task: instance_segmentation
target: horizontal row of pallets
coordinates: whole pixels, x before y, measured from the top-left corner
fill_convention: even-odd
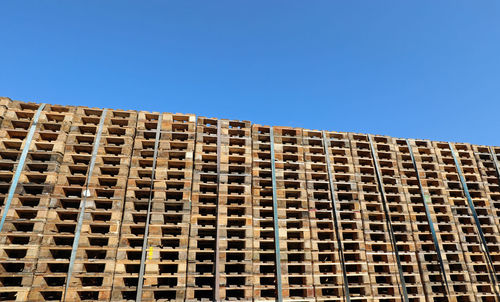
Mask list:
[[[247,121],[225,120],[182,114],[102,109],[19,102],[0,97],[0,301],[348,301],[499,301],[500,239],[500,147],[393,138],[384,136],[256,125]]]

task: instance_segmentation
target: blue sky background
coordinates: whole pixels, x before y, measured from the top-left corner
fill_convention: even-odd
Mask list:
[[[159,0],[137,1],[8,1],[0,1],[1,20],[0,33],[0,95],[27,101],[141,110],[191,113],[212,117],[248,120],[261,124],[381,134],[403,137],[458,141],[500,146],[500,1],[425,1],[258,1],[206,1],[173,1]]]

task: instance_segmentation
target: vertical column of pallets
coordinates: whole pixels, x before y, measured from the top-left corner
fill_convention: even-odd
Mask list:
[[[204,300],[214,301],[215,275],[215,263],[216,247],[218,190],[217,157],[217,129],[219,120],[199,117],[197,124],[193,180],[191,214],[188,257],[187,291],[186,296],[187,301]]]
[[[124,208],[122,218],[113,279],[114,279],[111,300],[118,301],[135,300],[136,296],[139,269],[141,258],[141,254],[144,237],[152,174],[156,132],[160,114],[148,113],[142,111],[138,113],[136,133],[135,134],[124,203]],[[159,197],[161,188],[154,182],[152,199]],[[164,166],[165,160],[163,159],[157,161],[157,166]]]
[[[485,203],[489,203],[489,211],[487,208],[481,209],[482,215],[487,215],[488,219],[481,219],[481,222],[491,226],[492,227],[487,226],[483,228],[488,245],[489,250],[497,276],[500,277],[500,246],[498,233],[495,234],[496,228],[500,228],[500,148],[471,145],[474,154],[478,169],[481,176],[482,182],[481,188],[484,195]],[[484,212],[488,210],[488,214]]]
[[[427,165],[421,163],[430,162],[429,158],[418,154],[415,146],[411,145],[415,159],[416,167],[414,166],[409,147],[406,140],[400,139],[391,139],[394,147],[397,150],[396,155],[399,168],[399,175],[406,202],[408,206],[409,218],[413,231],[413,238],[417,252],[417,257],[425,292],[429,301],[441,300],[446,301],[448,295],[445,280],[449,279],[449,268],[447,263],[443,263],[444,269],[444,273],[441,269],[438,254],[444,247],[442,243],[438,242],[439,251],[436,248],[433,238],[430,224],[428,220],[424,202],[426,202],[433,227],[437,232],[438,221],[435,210],[440,210],[439,206],[434,207],[431,203],[429,190],[427,188],[427,184],[433,184],[432,180],[421,180],[422,189],[419,184],[419,178],[425,178]],[[444,221],[449,221],[451,217],[444,216]],[[444,213],[451,213],[445,210]],[[442,275],[446,273],[446,278]]]
[[[279,228],[279,233],[282,277],[283,283],[283,296],[288,300],[314,301],[314,294],[312,270],[311,236],[309,220],[309,210],[302,138],[302,130],[298,129],[282,127],[274,127],[275,159]]]
[[[366,135],[356,134],[349,134],[349,138],[351,146],[357,181],[359,198],[363,220],[363,227],[366,249],[366,255],[367,259],[373,298],[374,301],[400,301],[401,299],[398,269],[393,249],[382,202],[382,198],[379,190],[375,168],[371,153],[370,144]]]
[[[253,296],[255,300],[273,300],[277,297],[276,288],[276,261],[274,245],[273,201],[272,178],[271,163],[270,128],[258,125],[252,125],[252,192],[253,214],[253,264]]]
[[[251,178],[252,161],[251,152],[251,131],[250,122],[219,120],[221,124],[221,171],[219,187],[219,220],[218,224],[220,237],[219,243],[220,299],[224,301],[229,300],[243,300],[247,301],[252,299],[252,256],[253,242],[252,219]]]
[[[475,210],[479,219],[482,231],[484,235],[488,252],[483,247],[482,250],[485,254],[486,259],[488,262],[488,253],[492,261],[491,264],[494,268],[499,268],[500,264],[500,242],[499,225],[496,225],[495,214],[492,208],[491,196],[487,193],[485,181],[484,182],[475,157],[473,147],[469,144],[461,144],[457,143],[453,145],[457,153],[457,159],[459,160],[462,171],[466,180],[468,190],[473,200]],[[494,294],[495,290],[498,294],[498,286],[494,280],[500,276],[496,270],[495,272],[491,271],[490,280]],[[487,289],[482,287],[485,292],[488,292]],[[492,297],[487,299],[494,299]],[[487,296],[490,297],[489,293]]]
[[[381,173],[382,185],[385,192],[389,214],[401,263],[401,268],[403,272],[408,298],[414,301],[425,301],[425,294],[416,253],[416,249],[412,229],[411,217],[409,213],[409,202],[405,193],[402,183],[399,169],[397,153],[398,149],[390,137],[375,136],[373,139],[373,145],[375,149],[376,159],[378,161]]]
[[[366,253],[366,246],[363,231],[364,228],[358,191],[357,177],[349,138],[347,133],[336,133],[326,132],[327,139],[329,143],[330,164],[335,188],[334,189],[338,206],[340,235],[343,245],[346,269],[349,286],[350,297],[352,301],[369,301],[369,297],[372,297],[372,292]]]
[[[437,238],[442,252],[443,262],[448,279],[450,292],[448,299],[452,301],[473,301],[473,296],[468,269],[465,262],[461,243],[462,233],[457,229],[455,217],[456,213],[455,208],[449,201],[448,189],[444,181],[437,156],[431,142],[426,140],[411,140],[410,143],[420,175],[424,193],[429,195],[423,199],[427,204],[434,223]],[[414,226],[419,229],[413,232],[417,242],[419,261],[431,282],[441,282],[441,278],[437,276],[439,266],[437,257],[431,252],[432,248],[428,245],[431,238],[428,230],[426,219],[417,213],[425,210],[417,205],[422,197],[415,196],[414,182],[412,182],[411,204],[410,209],[415,213]],[[439,291],[440,286],[435,284],[432,290],[427,293],[430,300],[435,297],[439,301],[439,294],[432,292]],[[409,151],[403,151],[403,146],[399,151],[407,156]]]
[[[68,300],[97,300],[102,301],[110,299],[115,265],[124,200],[137,120],[137,113],[132,111],[109,110],[107,113],[100,142],[93,174],[88,183],[91,197],[87,199],[87,205],[83,222],[82,232],[76,256],[73,276],[67,276],[72,279],[66,296]],[[92,114],[88,109],[82,109],[82,116]],[[70,185],[69,181],[63,184]],[[93,241],[99,240],[100,244]]]
[[[95,142],[103,110],[78,107],[76,111],[70,133],[68,137],[63,161],[54,194],[48,209],[47,222],[43,236],[35,281],[37,289],[30,292],[30,299],[38,301],[62,299],[65,282],[69,282],[65,300],[77,301],[84,300],[109,300],[111,291],[119,228],[123,207],[123,201],[136,121],[136,113],[109,109],[103,121],[102,136],[99,142]],[[86,200],[83,215],[82,226],[72,274],[68,276],[72,247],[76,234],[80,205]],[[94,145],[98,146],[94,169],[91,178],[87,180]]]
[[[324,150],[322,133],[317,131],[304,130],[304,147],[307,177],[307,187],[310,209],[311,233],[315,295],[317,301],[344,301],[345,297],[343,286],[343,273],[336,239],[339,235],[344,253],[345,265],[348,282],[350,301],[367,301],[371,295],[371,290],[366,259],[362,220],[360,209],[360,204],[357,197],[357,189],[350,147],[346,134],[325,132],[330,163],[331,176],[334,187],[334,198],[336,199],[339,230],[339,234],[335,234],[334,220],[332,208],[332,197],[330,193],[326,155]]]
[[[152,207],[148,241],[149,250],[146,259],[146,268],[144,278],[142,301],[154,301],[161,300],[180,301],[184,300],[186,292],[186,280],[190,214],[190,203],[193,167],[193,155],[195,143],[195,115],[190,115],[163,113],[162,130],[155,175],[154,194],[152,201]]]
[[[453,158],[452,152],[456,151],[456,155],[467,183],[475,207],[482,225],[488,226],[491,219],[488,214],[484,197],[480,191],[479,182],[479,178],[473,165],[473,155],[462,145],[456,146],[454,151],[450,149],[449,143],[432,142],[436,154],[441,174],[440,178],[444,182],[444,186],[447,196],[448,202],[451,206],[452,214],[456,224],[461,241],[464,259],[469,271],[472,288],[468,291],[474,294],[476,298],[485,301],[495,301],[495,289],[492,284],[488,270],[488,263],[482,247],[478,231],[470,208],[459,177],[458,171]]]
[[[162,113],[154,182],[151,189],[151,180],[153,173],[154,149],[160,114],[156,113],[139,112],[138,120],[128,184],[115,272],[112,300],[117,301],[136,299],[139,270],[146,223],[149,198],[152,189],[151,211],[143,287],[142,300],[147,301],[158,299],[183,299],[185,292],[185,283],[189,214],[189,200],[191,184],[192,160],[194,145],[194,116],[189,115]]]
[[[493,147],[473,145],[473,149],[480,173],[482,177],[486,194],[490,203],[493,217],[497,226],[500,226],[500,154],[500,147]],[[495,269],[500,272],[500,266]]]
[[[310,225],[314,284],[315,296],[318,301],[343,301],[343,269],[338,251],[339,247],[337,241],[337,235],[334,225],[334,220],[332,208],[332,197],[330,193],[326,156],[323,146],[322,134],[318,131],[303,130],[304,150],[304,158],[306,173],[307,191],[310,213]]]
[[[1,215],[7,210],[5,223],[0,233],[0,300],[28,301],[29,289],[37,285],[33,281],[42,236],[51,195],[54,189],[68,131],[70,127],[73,114],[73,108],[50,105],[46,105],[40,115],[31,144],[27,146],[27,135],[36,111],[40,105],[31,103],[24,103],[13,101],[8,106],[0,132],[1,139],[0,148],[0,190]],[[13,180],[14,173],[18,167],[21,153],[25,147],[29,149],[24,165],[8,211],[5,207],[7,192]]]

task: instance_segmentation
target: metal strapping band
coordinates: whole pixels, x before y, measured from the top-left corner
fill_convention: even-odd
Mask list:
[[[138,282],[136,294],[136,302],[142,301],[142,294],[145,266],[146,255],[148,239],[150,221],[151,211],[151,206],[153,194],[155,176],[155,172],[157,163],[157,158],[161,134],[162,116],[161,112],[159,115],[155,138],[155,142],[154,149],[152,171],[151,176],[150,189],[149,193],[148,204],[146,220],[141,256],[140,268]]]
[[[381,174],[379,170],[379,166],[376,153],[371,136],[372,135],[368,135],[373,160],[380,191],[382,199],[382,202],[385,214],[387,226],[389,231],[391,240],[395,255],[402,287],[402,291],[403,297],[405,301],[409,301],[407,290],[402,267],[397,246],[397,242],[393,231],[391,219],[389,214],[389,210],[386,203],[386,198],[385,191],[383,185],[383,180]]]
[[[273,211],[274,233],[275,245],[276,267],[276,289],[278,302],[282,302],[283,300],[282,290],[281,271],[280,246],[279,241],[279,235],[278,212],[277,192],[276,177],[275,161],[274,138],[274,134],[273,127],[270,127],[270,143],[271,159],[272,179],[273,201]]]
[[[469,207],[473,216],[483,247],[487,257],[488,263],[490,267],[490,273],[493,283],[497,283],[498,282],[496,273],[495,269],[483,231],[474,205],[464,176],[463,175],[461,167],[454,149],[452,144],[448,143],[450,149],[457,169],[462,187],[467,199]]]
[[[198,117],[193,114],[194,122],[194,130],[193,147],[191,157],[191,177],[190,181],[189,196],[188,205],[189,219],[192,215],[192,200],[194,183],[193,178],[195,174],[195,157],[196,149],[197,145],[196,145],[198,137]],[[192,229],[192,225],[190,222],[188,225],[188,234],[191,234]],[[187,268],[185,271],[185,280],[187,280],[189,274],[189,270]],[[191,248],[189,240],[188,239],[187,247],[188,252]],[[185,262],[186,260],[186,268],[189,263],[189,257],[186,257]],[[190,157],[185,157],[188,158]]]
[[[13,180],[9,188],[8,194],[1,220],[0,225],[0,232],[2,231],[7,215],[11,203],[17,187],[20,176],[25,165],[25,161],[27,157],[32,140],[38,123],[38,120],[40,116],[42,111],[46,104],[42,103],[38,108],[33,119],[33,122],[28,133],[23,150],[20,157]]]
[[[408,139],[406,141],[412,161],[415,170],[420,191],[423,201],[424,207],[431,232],[438,259],[445,284],[448,295],[450,292],[445,269],[441,252],[439,245],[438,240],[435,229],[429,209],[423,187],[421,181],[418,168],[411,145]]]
[[[214,262],[215,276],[214,280],[215,284],[214,289],[214,295],[215,301],[220,301],[220,295],[219,291],[220,287],[220,267],[219,269],[220,245],[219,241],[220,239],[219,216],[219,199],[220,177],[221,150],[221,120],[218,120],[217,123],[217,193],[216,216],[216,226],[215,257]]]
[[[81,230],[84,217],[84,213],[86,205],[86,198],[90,196],[88,188],[89,184],[95,164],[95,162],[99,147],[101,137],[104,123],[107,111],[107,109],[104,109],[101,116],[97,134],[95,138],[92,155],[86,180],[85,190],[82,194],[83,199],[80,204],[80,208],[77,225],[76,227],[75,236],[72,247],[72,251],[69,264],[64,293],[63,300],[64,302],[66,299],[66,295],[69,287],[75,259],[80,237]]]
[[[337,236],[337,241],[339,248],[339,256],[341,261],[342,269],[344,284],[344,292],[345,300],[349,302],[350,300],[349,288],[344,256],[343,247],[339,230],[338,219],[339,221],[337,210],[337,203],[335,195],[335,192],[330,163],[329,140],[328,142],[325,131],[322,132],[323,138],[324,150],[325,154],[330,190],[332,201],[332,210],[333,214],[335,231]]]

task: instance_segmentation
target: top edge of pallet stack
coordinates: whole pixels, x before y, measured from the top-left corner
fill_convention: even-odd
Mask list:
[[[299,127],[281,126],[274,126],[258,124],[254,124],[249,121],[243,120],[226,119],[210,117],[198,116],[188,113],[179,113],[139,111],[135,110],[111,109],[106,110],[119,114],[122,113],[128,113],[133,114],[136,118],[138,117],[150,114],[155,115],[161,114],[164,115],[180,115],[189,117],[190,121],[194,117],[198,121],[213,121],[215,126],[217,121],[226,121],[233,122],[250,123],[251,128],[256,128],[260,127],[267,128],[273,127],[273,129],[289,129],[298,130],[306,132],[322,132],[322,130],[312,129],[307,129]],[[63,105],[55,104],[46,104],[47,108],[54,111],[63,110],[69,113],[74,113],[79,114],[85,112],[93,111],[98,114],[103,111],[104,108],[80,106]],[[0,97],[0,107],[3,106],[9,109],[13,109],[17,108],[36,111],[41,103],[35,102],[25,102],[17,100],[13,100],[7,97]],[[371,134],[352,132],[336,131],[324,130],[328,133],[335,133],[365,136],[371,135],[373,137],[384,137],[393,139],[404,140],[408,139],[411,141],[428,141],[440,144],[449,144],[445,141],[440,141],[421,138],[407,138],[395,137],[379,134]],[[454,145],[462,145],[464,144],[474,146],[484,147],[490,145],[477,144],[473,144],[465,142],[450,142]],[[497,148],[500,146],[491,146]],[[142,122],[148,121],[143,119]]]

